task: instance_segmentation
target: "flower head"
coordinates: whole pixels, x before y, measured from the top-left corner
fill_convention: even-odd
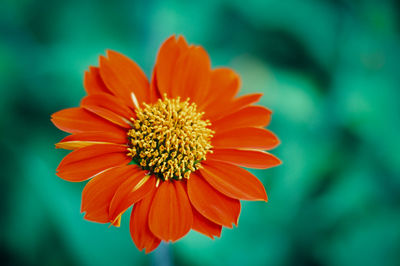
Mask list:
[[[74,150],[61,161],[56,174],[67,181],[78,182],[90,179],[83,190],[81,209],[87,220],[119,226],[121,215],[133,205],[130,223],[131,236],[137,247],[149,252],[155,249],[161,241],[176,241],[193,229],[209,237],[220,236],[222,226],[231,227],[237,225],[240,212],[240,200],[258,200],[267,201],[267,195],[261,182],[252,174],[241,167],[265,169],[280,164],[280,160],[266,151],[280,144],[275,135],[264,127],[269,124],[271,112],[262,106],[253,105],[260,99],[261,94],[253,94],[237,97],[240,77],[229,68],[211,69],[209,57],[202,47],[187,44],[183,37],[172,36],[164,42],[159,51],[150,84],[142,71],[132,60],[117,52],[107,50],[107,57],[100,56],[100,67],[92,67],[85,73],[84,86],[88,95],[81,102],[79,107],[62,110],[52,115],[52,122],[60,129],[71,134],[55,145],[59,148]]]

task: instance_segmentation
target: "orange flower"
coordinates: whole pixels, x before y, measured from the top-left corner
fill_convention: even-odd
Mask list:
[[[254,105],[260,98],[262,94],[253,94],[237,97],[240,77],[229,68],[211,69],[208,55],[202,47],[187,44],[183,37],[172,36],[160,48],[150,84],[138,65],[120,53],[107,50],[107,57],[100,56],[100,67],[92,67],[85,73],[84,85],[88,95],[81,101],[80,107],[62,110],[52,115],[52,122],[60,129],[71,134],[56,144],[57,148],[73,150],[61,161],[56,174],[67,181],[80,182],[92,178],[83,189],[81,209],[87,220],[119,226],[122,214],[133,205],[130,223],[131,236],[138,249],[149,252],[155,249],[161,241],[176,241],[193,229],[209,237],[220,236],[222,226],[232,228],[232,224],[237,225],[241,207],[239,200],[258,200],[267,201],[267,195],[261,182],[252,174],[240,167],[264,169],[281,164],[278,158],[264,151],[276,147],[279,141],[273,133],[263,128],[269,124],[271,112],[264,107]]]

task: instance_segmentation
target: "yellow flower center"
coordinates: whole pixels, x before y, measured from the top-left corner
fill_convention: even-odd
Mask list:
[[[211,141],[214,131],[208,128],[211,124],[208,120],[202,120],[203,112],[198,112],[197,107],[195,103],[189,103],[189,99],[181,103],[179,96],[177,99],[169,99],[164,96],[164,100],[159,99],[157,103],[150,105],[143,103],[144,107],[136,109],[137,119],[132,119],[133,127],[128,132],[129,145],[128,152],[128,156],[131,156],[133,161],[156,176],[161,180],[189,178],[191,172],[195,171],[201,167],[200,162],[206,159],[206,154],[212,150]]]

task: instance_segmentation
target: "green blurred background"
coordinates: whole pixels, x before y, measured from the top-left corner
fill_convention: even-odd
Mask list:
[[[1,168],[0,201],[0,257],[2,265],[156,265],[166,251],[174,265],[400,265],[400,66],[400,1],[300,0],[231,0],[192,2],[186,1],[65,1],[1,0],[0,5],[0,130]],[[270,202],[244,202],[238,228],[223,230],[222,237],[213,241],[195,232],[167,248],[163,246],[158,253],[146,255],[136,249],[129,235],[129,215],[124,215],[121,228],[113,228],[83,220],[80,210],[80,196],[84,184],[64,182],[55,175],[55,169],[66,152],[54,149],[54,144],[65,135],[50,123],[50,114],[64,108],[77,106],[85,93],[82,84],[84,70],[98,63],[98,56],[113,48],[131,57],[150,75],[159,46],[170,34],[183,34],[189,42],[202,45],[210,54],[213,66],[230,66],[242,76],[242,93],[264,92],[261,104],[275,111],[270,128],[280,137],[282,144],[274,151],[285,163],[276,168],[254,172],[266,186]]]

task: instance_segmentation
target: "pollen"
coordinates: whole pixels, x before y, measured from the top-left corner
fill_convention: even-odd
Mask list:
[[[157,103],[150,105],[143,103],[143,107],[136,109],[136,119],[131,118],[132,122],[132,127],[128,132],[129,147],[128,150],[128,156],[132,157],[133,162],[137,164],[157,177],[162,181],[188,179],[191,173],[201,168],[201,161],[206,160],[206,153],[212,153],[211,139],[215,132],[208,127],[211,125],[210,121],[202,119],[204,112],[198,112],[197,107],[195,103],[189,103],[190,98],[182,102],[179,97],[175,99],[168,99],[165,94],[164,100],[159,99]]]

